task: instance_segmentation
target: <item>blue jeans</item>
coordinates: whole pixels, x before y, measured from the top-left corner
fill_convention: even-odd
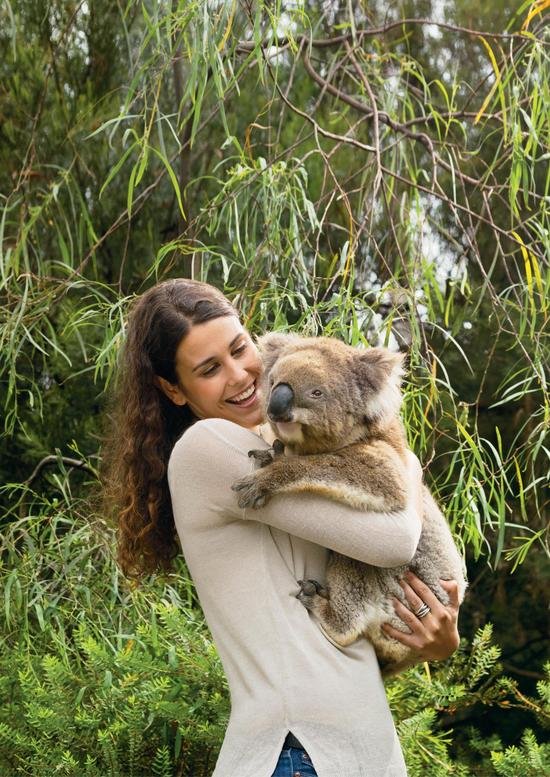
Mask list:
[[[298,774],[301,777],[318,777],[308,753],[303,749],[291,747],[282,749],[278,762],[272,777],[296,777]]]

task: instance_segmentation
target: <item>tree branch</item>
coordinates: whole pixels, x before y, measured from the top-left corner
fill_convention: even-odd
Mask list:
[[[79,469],[88,473],[97,479],[97,474],[89,464],[82,460],[76,459],[69,457],[50,454],[42,459],[36,466],[32,473],[24,482],[24,486],[30,486],[42,471],[44,468],[60,462],[69,467]]]
[[[500,40],[518,40],[522,42],[533,39],[544,45],[550,45],[549,41],[520,33],[497,33],[478,30],[436,21],[425,18],[417,19],[413,17],[396,21],[380,27],[368,28],[325,39],[311,39],[303,35],[293,39],[283,36],[279,37],[274,41],[266,42],[265,46],[275,46],[280,47],[300,43],[304,38],[313,48],[328,48],[341,45],[347,41],[354,40],[360,42],[363,37],[367,37],[383,35],[391,30],[408,25],[425,26],[433,26],[454,32]],[[237,51],[246,52],[253,51],[257,45],[254,41],[240,40],[237,45]]]

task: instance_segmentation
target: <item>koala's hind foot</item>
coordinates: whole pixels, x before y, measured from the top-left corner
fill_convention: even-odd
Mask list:
[[[329,594],[328,590],[315,580],[301,580],[297,581],[301,588],[297,597],[307,609],[312,609],[314,598],[317,595],[325,599],[329,599]]]
[[[318,618],[323,629],[330,638],[340,646],[346,646],[352,644],[363,632],[363,624],[358,622],[357,618],[333,607],[329,595],[328,589],[324,588],[315,580],[300,581],[301,590],[296,596],[306,609],[314,613]]]

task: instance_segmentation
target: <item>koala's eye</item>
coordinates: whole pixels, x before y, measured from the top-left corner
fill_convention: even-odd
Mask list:
[[[324,396],[322,391],[318,389],[315,389],[311,391],[311,396],[317,398]]]

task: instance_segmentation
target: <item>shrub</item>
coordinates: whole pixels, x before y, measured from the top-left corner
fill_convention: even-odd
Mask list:
[[[229,700],[222,668],[196,600],[192,584],[181,559],[175,574],[163,579],[155,576],[135,587],[119,575],[112,554],[115,533],[102,520],[84,521],[77,511],[71,514],[60,503],[35,500],[31,515],[9,524],[0,547],[0,595],[4,603],[4,639],[0,645],[0,775],[90,777],[209,776],[227,724]],[[503,713],[518,706],[536,715],[535,725],[547,725],[550,715],[550,682],[539,682],[539,701],[523,696],[515,682],[501,675],[498,646],[491,644],[491,625],[479,630],[469,647],[464,642],[451,661],[432,666],[420,665],[388,683],[388,695],[412,777],[480,777],[484,775],[542,775],[549,761],[549,747],[537,744],[533,731],[525,731],[520,746],[504,748],[499,738],[486,738],[459,723],[477,705],[490,705]]]

